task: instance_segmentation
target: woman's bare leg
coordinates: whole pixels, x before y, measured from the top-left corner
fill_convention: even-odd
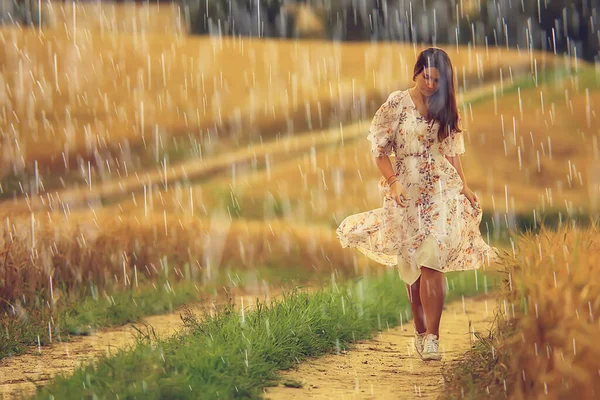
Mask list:
[[[443,273],[423,266],[421,267],[420,288],[420,294],[421,302],[425,317],[426,331],[427,334],[434,334],[439,340],[439,328],[446,292],[446,281]]]
[[[426,330],[425,317],[420,295],[420,276],[416,282],[411,285],[406,285],[411,307],[415,329],[418,333],[424,333]]]

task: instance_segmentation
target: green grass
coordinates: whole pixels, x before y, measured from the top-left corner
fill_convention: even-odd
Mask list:
[[[103,299],[88,297],[63,311],[62,318],[64,326],[68,333],[80,335],[90,334],[98,328],[125,324],[138,321],[146,315],[153,315],[174,312],[172,311],[185,303],[199,299],[201,292],[194,284],[185,282],[175,284],[175,288],[167,283],[155,287],[151,286],[143,289],[138,293],[132,291],[118,292]]]
[[[138,289],[99,294],[92,289],[92,294],[86,297],[57,302],[51,310],[47,305],[38,304],[27,308],[14,308],[0,317],[0,359],[7,357],[25,353],[31,346],[46,345],[53,341],[69,341],[69,335],[89,335],[99,328],[117,326],[139,321],[145,316],[170,312],[188,302],[198,300],[201,293],[192,283],[182,282],[171,285],[166,284],[157,286],[147,285]]]
[[[70,336],[90,335],[96,330],[140,321],[145,316],[169,313],[187,303],[201,301],[201,297],[217,294],[217,288],[242,287],[267,281],[270,287],[306,285],[312,280],[326,280],[330,272],[313,271],[308,275],[305,267],[289,265],[284,269],[266,265],[264,267],[240,270],[228,269],[219,270],[213,282],[196,284],[187,281],[155,283],[147,282],[142,284],[136,289],[116,289],[100,292],[93,284],[85,290],[70,294],[68,299],[60,299],[51,307],[38,298],[29,304],[4,307],[4,313],[0,314],[0,359],[25,353],[34,346],[44,346],[53,341],[68,341]],[[344,271],[340,271],[342,279],[348,276]]]
[[[226,306],[212,317],[207,315],[201,320],[190,314],[186,316],[186,330],[168,339],[151,341],[140,336],[136,345],[113,356],[100,359],[95,364],[77,370],[73,376],[57,378],[52,384],[38,390],[38,398],[118,398],[173,399],[200,398],[261,398],[263,387],[273,385],[278,381],[276,371],[289,368],[307,357],[336,352],[349,348],[354,341],[371,337],[374,332],[409,321],[410,311],[404,284],[393,270],[387,270],[378,277],[356,280],[339,285],[332,281],[329,287],[312,294],[297,290],[284,294],[282,298],[268,303],[257,302],[254,311],[242,313],[231,305]],[[500,275],[478,271],[448,274],[448,300],[485,292],[499,285]]]
[[[581,64],[579,67],[579,72],[565,68],[547,68],[538,72],[537,79],[537,84],[534,76],[529,74],[525,77],[519,77],[510,84],[510,80],[506,80],[502,91],[498,82],[496,89],[498,98],[515,94],[519,90],[523,91],[545,85],[550,87],[545,87],[545,98],[547,103],[551,103],[552,101],[564,99],[564,90],[555,88],[549,85],[557,85],[562,82],[569,79],[576,79],[581,90],[587,88],[593,91],[600,89],[599,75],[591,64]],[[490,90],[480,95],[474,96],[467,103],[473,106],[483,103],[490,102],[494,97],[494,92]]]

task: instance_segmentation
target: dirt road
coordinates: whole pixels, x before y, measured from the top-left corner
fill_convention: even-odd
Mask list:
[[[359,342],[355,348],[344,354],[332,355],[309,360],[301,364],[297,370],[282,372],[283,382],[302,382],[302,388],[292,388],[282,385],[267,389],[266,398],[273,400],[302,399],[306,398],[321,399],[367,399],[436,398],[443,388],[440,362],[422,362],[414,352],[412,322],[380,333],[372,340]],[[75,337],[69,343],[56,343],[24,355],[8,358],[0,361],[0,399],[16,399],[18,394],[29,395],[34,394],[35,384],[46,384],[58,375],[72,373],[77,366],[88,363],[102,355],[116,351],[134,343],[137,331],[131,325],[123,327],[104,330],[88,337]],[[493,317],[494,301],[492,297],[480,297],[476,299],[468,298],[447,304],[442,318],[441,335],[441,349],[444,355],[443,363],[450,361],[467,350],[474,339],[473,331],[486,331]],[[145,324],[151,326],[159,337],[169,336],[184,326],[179,311],[171,314],[148,317],[141,323],[133,324],[145,332]],[[234,296],[236,307],[243,302],[245,308],[254,304],[257,295]],[[260,299],[272,298],[279,293],[272,292],[268,295],[258,295]],[[194,307],[193,312],[200,313],[201,307]]]
[[[380,333],[374,339],[360,342],[345,354],[331,355],[309,360],[299,365],[298,369],[282,372],[282,385],[266,390],[266,399],[275,400],[302,399],[402,399],[416,398],[435,399],[443,389],[441,366],[451,361],[466,351],[475,339],[473,331],[486,333],[494,316],[495,300],[491,297],[478,297],[455,301],[447,304],[441,321],[440,340],[440,348],[444,357],[442,362],[431,361],[423,362],[414,351],[412,322]],[[283,386],[286,381],[290,384],[301,383],[303,387],[299,388]]]

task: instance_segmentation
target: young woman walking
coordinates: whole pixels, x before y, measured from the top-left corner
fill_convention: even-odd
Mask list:
[[[415,84],[412,88],[392,92],[375,114],[370,127],[368,138],[372,143],[371,151],[376,158],[376,163],[383,176],[379,183],[379,190],[384,194],[383,207],[347,217],[336,230],[343,247],[354,247],[379,263],[398,267],[401,278],[406,283],[414,322],[416,352],[425,360],[440,360],[439,341],[439,328],[446,291],[445,272],[479,268],[483,263],[489,263],[499,254],[484,241],[479,230],[482,214],[477,195],[468,187],[458,155],[465,153],[463,133],[460,129],[452,65],[448,54],[440,48],[432,47],[421,52],[415,62],[413,77]],[[395,155],[395,166],[390,160],[390,155]]]

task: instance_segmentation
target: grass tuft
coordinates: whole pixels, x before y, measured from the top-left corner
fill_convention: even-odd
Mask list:
[[[295,380],[288,380],[283,382],[282,381],[282,385],[286,387],[293,388],[302,388],[304,384],[302,382]]]

